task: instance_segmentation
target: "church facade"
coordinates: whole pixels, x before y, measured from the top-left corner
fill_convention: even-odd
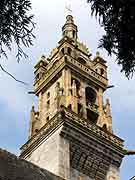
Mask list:
[[[123,140],[113,134],[111,110],[108,98],[104,104],[103,100],[104,92],[108,89],[107,68],[106,62],[97,51],[97,53],[94,59],[92,59],[91,54],[86,46],[78,40],[78,29],[72,16],[68,15],[65,23],[62,29],[62,37],[57,46],[51,53],[49,57],[42,56],[35,67],[35,72],[34,92],[38,99],[38,108],[36,111],[33,105],[31,112],[29,135],[29,139],[21,148],[21,153],[20,157],[40,167],[49,171],[59,177],[66,180],[119,180],[119,169],[125,152],[123,148]]]

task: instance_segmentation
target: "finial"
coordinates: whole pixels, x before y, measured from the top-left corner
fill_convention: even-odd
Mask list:
[[[96,57],[99,57],[100,56],[100,52],[98,50],[96,53]]]
[[[74,25],[74,21],[72,15],[67,15],[66,20],[66,24],[73,23]]]
[[[65,8],[66,16],[69,15],[73,14],[72,13],[71,2],[71,0],[65,0]]]
[[[110,102],[108,98],[106,100],[106,104],[110,105]]]
[[[33,104],[31,111],[34,112],[35,112],[35,108]]]
[[[46,58],[44,54],[43,56],[42,54],[41,59],[45,59]]]

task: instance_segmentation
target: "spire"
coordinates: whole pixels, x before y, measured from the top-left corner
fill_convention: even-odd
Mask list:
[[[76,25],[74,24],[74,20],[72,15],[67,15],[66,18],[66,22],[63,27],[62,29],[63,35],[64,36],[66,36],[74,40],[77,40],[77,34],[78,30]]]

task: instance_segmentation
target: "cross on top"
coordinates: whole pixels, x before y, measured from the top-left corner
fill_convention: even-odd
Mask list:
[[[65,0],[65,4],[66,14],[68,15],[72,14],[72,13],[71,0]]]

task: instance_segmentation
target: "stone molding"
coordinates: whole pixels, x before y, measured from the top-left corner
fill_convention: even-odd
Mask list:
[[[57,74],[66,66],[68,66],[75,71],[79,72],[84,76],[91,80],[92,81],[96,83],[104,89],[106,89],[108,82],[108,80],[104,77],[95,72],[94,70],[87,66],[82,64],[78,61],[73,58],[68,56],[66,59],[66,61],[64,57],[66,56],[64,56],[59,59],[60,60],[55,61],[51,67],[46,71],[44,77],[43,77],[37,81],[34,85],[35,86],[35,90],[36,94],[40,92],[39,91],[51,81],[56,75]]]
[[[42,140],[59,127],[63,125],[66,127],[66,124],[70,124],[73,127],[78,129],[90,137],[93,137],[99,141],[98,143],[102,143],[106,144],[106,147],[111,148],[111,146],[114,152],[115,150],[123,154],[123,140],[122,140],[116,136],[108,132],[104,132],[101,128],[96,125],[88,123],[86,119],[82,118],[80,118],[77,114],[73,112],[68,110],[68,109],[64,107],[58,111],[55,116],[42,127],[37,134],[36,134],[21,147],[21,157],[24,157],[31,152],[31,150],[37,146]]]

